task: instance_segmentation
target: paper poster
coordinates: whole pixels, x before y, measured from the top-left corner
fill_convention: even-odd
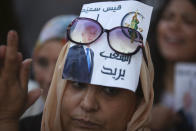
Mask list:
[[[195,128],[196,126],[196,94],[195,96],[196,90],[196,63],[180,63],[176,65],[175,72],[175,109],[178,113],[180,111],[184,113],[191,124],[193,124]],[[196,131],[196,128],[195,129]]]
[[[70,29],[70,38],[77,41],[79,43],[89,42],[95,40],[94,42],[88,45],[77,44],[73,42],[70,47],[65,64],[63,74],[63,78],[70,80],[98,85],[113,87],[123,88],[131,90],[135,92],[138,84],[142,59],[142,52],[138,47],[145,44],[150,22],[152,11],[152,7],[136,1],[116,1],[114,2],[102,2],[87,4],[83,5],[80,16],[83,19],[78,19],[73,25]],[[124,53],[135,52],[132,54],[126,55],[121,52],[122,50]],[[94,40],[94,37],[99,38]],[[87,18],[93,19],[91,20],[85,18]],[[88,29],[86,28],[88,25]],[[86,31],[85,33],[82,31]]]

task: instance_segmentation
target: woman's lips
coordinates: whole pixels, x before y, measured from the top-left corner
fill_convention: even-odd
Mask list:
[[[92,120],[84,118],[73,118],[72,120],[74,124],[75,125],[80,128],[91,129],[98,129],[102,128],[102,124]]]
[[[169,36],[165,36],[164,38],[165,42],[171,45],[181,45],[185,43],[185,40],[181,37],[175,37],[171,36],[173,37]]]

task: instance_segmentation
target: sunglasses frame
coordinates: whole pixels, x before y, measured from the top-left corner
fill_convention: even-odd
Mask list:
[[[108,29],[104,29],[101,24],[97,21],[93,19],[84,17],[78,17],[76,18],[68,25],[67,30],[67,36],[68,40],[69,40],[74,43],[76,44],[83,45],[89,45],[91,44],[100,38],[105,31],[107,34],[107,40],[109,45],[111,49],[120,54],[127,55],[133,55],[137,53],[140,49],[141,47],[142,49],[142,53],[143,51],[145,61],[147,62],[146,54],[144,48],[143,42],[143,38],[141,34],[137,31],[133,29],[126,27],[122,26],[118,26],[113,28],[109,30]],[[118,28],[122,29],[122,33],[123,31],[123,29],[127,29],[130,30],[130,29],[138,33],[140,38],[142,39],[138,41],[134,40],[134,41],[142,43],[140,44],[142,45],[138,45],[138,46],[134,52],[128,53],[123,53],[118,51],[111,46],[109,39],[110,32],[111,32],[116,29],[118,29]],[[77,42],[71,39],[70,34],[70,30],[73,24],[79,20],[86,20],[94,22],[94,23],[98,24],[101,29],[101,31],[98,37],[94,40],[92,42],[86,43]],[[126,33],[123,34],[127,37],[130,37],[126,35]]]

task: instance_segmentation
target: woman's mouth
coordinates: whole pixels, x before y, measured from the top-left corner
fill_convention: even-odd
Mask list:
[[[164,41],[165,39],[165,42],[171,45],[181,45],[185,43],[185,40],[183,38],[179,37],[177,37],[165,36]]]
[[[87,129],[97,129],[97,130],[102,128],[102,124],[99,123],[95,121],[89,119],[83,118],[73,118],[72,120],[75,126],[80,128]]]

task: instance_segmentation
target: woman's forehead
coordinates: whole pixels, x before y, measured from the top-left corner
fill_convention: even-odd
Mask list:
[[[131,93],[135,93],[133,91],[126,89],[118,87],[102,86],[102,85],[91,84],[85,83],[80,83],[76,81],[72,81],[68,80],[67,82],[70,84],[75,83],[75,84],[79,84],[85,87],[90,87],[98,89],[108,88],[113,89],[117,89],[123,91],[127,91]]]

